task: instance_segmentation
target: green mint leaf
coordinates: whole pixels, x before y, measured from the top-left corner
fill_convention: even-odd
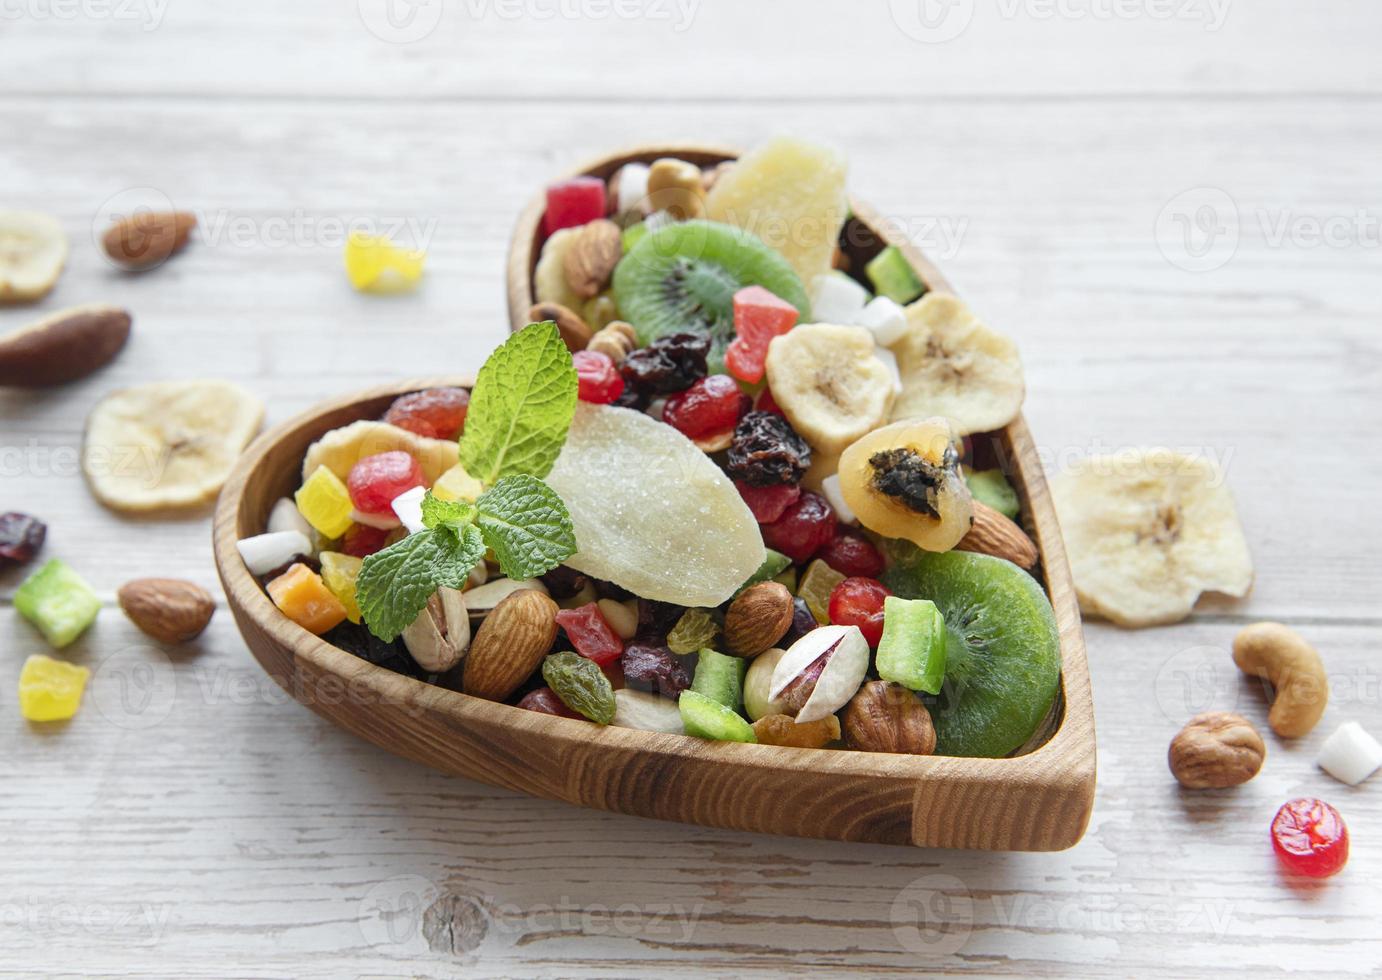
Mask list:
[[[563,446],[576,405],[577,379],[571,356],[552,320],[526,326],[493,352],[479,372],[471,397],[459,450],[464,469],[487,486],[506,476],[524,474],[541,477],[547,475]]]
[[[476,507],[466,500],[447,501],[436,498],[429,489],[422,500],[421,510],[423,523],[428,528],[443,526],[458,530],[475,521]]]
[[[356,582],[357,598],[364,622],[376,637],[390,643],[413,622],[425,606],[428,599],[439,587],[461,589],[471,569],[485,556],[486,547],[478,528],[471,523],[458,530],[443,526],[412,534],[365,559]]]
[[[485,543],[493,550],[505,575],[514,579],[530,578],[548,571],[575,553],[576,545],[572,521],[561,498],[542,481],[528,474],[502,478],[475,501],[478,512],[477,522]]]

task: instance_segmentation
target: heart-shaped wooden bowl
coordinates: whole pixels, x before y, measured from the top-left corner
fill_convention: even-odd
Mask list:
[[[378,418],[396,395],[436,384],[468,384],[468,379],[418,379],[384,386],[320,406],[265,433],[246,451],[221,494],[214,525],[216,561],[230,607],[251,652],[286,691],[333,722],[393,752],[441,770],[527,793],[624,813],[733,829],[850,841],[1008,850],[1060,850],[1076,843],[1087,825],[1094,792],[1095,750],[1091,695],[1078,611],[1058,527],[1030,434],[1020,418],[996,437],[996,447],[1023,501],[1024,519],[1042,555],[1041,571],[1060,626],[1063,668],[1061,694],[1047,724],[1022,754],[1002,759],[927,757],[719,742],[589,724],[478,699],[385,670],[330,645],[283,617],[244,566],[234,543],[262,531],[274,501],[295,491],[308,444],[332,429],[362,418]],[[512,327],[524,325],[532,298],[531,276],[540,249],[541,195],[520,216],[509,259],[508,290]],[[890,238],[872,210],[854,200],[846,249],[857,268],[887,243],[900,245],[932,289],[949,289],[939,274],[909,243]],[[734,157],[732,151],[666,145],[604,158],[578,172],[607,177],[626,162],[676,156],[704,166]]]

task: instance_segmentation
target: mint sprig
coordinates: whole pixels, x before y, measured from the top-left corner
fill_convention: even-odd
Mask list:
[[[516,579],[540,576],[577,551],[572,520],[560,497],[542,481],[561,451],[575,409],[577,381],[571,357],[552,321],[524,327],[493,353],[482,368],[472,392],[459,454],[463,467],[488,487],[475,502],[442,500],[427,492],[422,503],[423,529],[366,558],[355,585],[364,623],[380,640],[393,641],[415,620],[438,587],[461,589],[471,571],[492,549],[504,574]]]
[[[487,487],[506,475],[547,476],[562,447],[576,406],[577,379],[571,356],[552,320],[526,326],[493,352],[479,372],[472,394],[459,450],[463,468]]]

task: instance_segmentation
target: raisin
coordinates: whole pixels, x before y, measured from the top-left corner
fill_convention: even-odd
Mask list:
[[[374,665],[408,676],[426,680],[427,674],[412,658],[401,641],[386,642],[376,637],[363,625],[344,622],[322,635],[323,640]]]
[[[0,569],[11,563],[20,564],[31,560],[42,546],[46,536],[46,525],[36,518],[26,514],[11,512],[0,515]]]
[[[803,636],[820,626],[805,599],[798,597],[793,597],[793,618],[787,632],[778,642],[778,647],[787,648]]]
[[[575,718],[581,718],[582,716],[568,708],[549,687],[541,687],[529,692],[517,703],[517,707],[538,712],[562,717]]]
[[[707,359],[711,344],[709,337],[701,333],[685,332],[665,335],[656,339],[647,346],[631,352],[622,364],[621,371],[626,382],[644,394],[669,394],[685,390],[707,374]]]
[[[632,642],[645,644],[662,645],[670,632],[685,612],[685,607],[674,604],[640,598],[638,600],[638,625],[635,638]]]
[[[646,409],[650,401],[649,397],[640,391],[631,384],[627,384],[622,392],[612,404],[616,407],[633,409],[639,411]]]
[[[559,565],[542,574],[541,580],[548,589],[552,597],[558,600],[571,598],[581,591],[588,580],[587,576],[563,565]]]
[[[621,661],[626,687],[651,692],[674,699],[690,686],[691,678],[686,666],[666,647],[640,644],[632,644],[624,650]]]
[[[728,455],[727,470],[733,478],[755,487],[799,483],[811,462],[811,450],[805,440],[794,431],[785,417],[772,412],[751,411],[738,421]]]

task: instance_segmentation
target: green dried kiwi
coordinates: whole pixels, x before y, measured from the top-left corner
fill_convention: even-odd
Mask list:
[[[609,680],[594,662],[573,652],[559,652],[546,657],[542,666],[542,675],[545,682],[568,708],[601,725],[610,725],[615,715],[616,703],[612,686]]]
[[[724,349],[734,337],[733,296],[742,287],[759,284],[798,309],[804,322],[809,320],[810,305],[804,286],[786,259],[753,234],[728,224],[701,220],[673,223],[641,234],[617,266],[613,277],[614,295],[622,318],[634,327],[642,346],[665,334],[689,331],[708,334],[711,338],[710,371],[722,371]]]
[[[706,647],[700,651],[690,689],[735,711],[742,703],[743,679],[749,662],[743,658],[726,655]]]

